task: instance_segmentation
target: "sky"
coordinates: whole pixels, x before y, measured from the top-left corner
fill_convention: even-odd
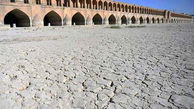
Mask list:
[[[137,5],[149,7],[159,9],[163,9],[164,11],[164,9],[175,12],[179,13],[183,13],[190,14],[194,15],[194,0],[115,0],[113,1],[118,1],[132,4],[136,4]]]

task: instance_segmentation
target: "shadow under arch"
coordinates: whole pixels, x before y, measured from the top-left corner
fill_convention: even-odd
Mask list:
[[[134,24],[136,23],[136,19],[133,15],[131,18],[131,23]]]
[[[44,26],[49,26],[50,23],[50,26],[61,26],[62,24],[62,20],[60,16],[54,11],[50,11],[50,12],[46,14],[43,20],[44,22]]]
[[[141,24],[145,23],[143,22],[143,18],[141,17],[138,19],[140,20],[140,24]]]
[[[150,20],[148,16],[146,19],[146,23],[149,24],[150,22]]]
[[[124,14],[121,18],[121,24],[127,24],[127,19],[125,15]]]
[[[92,20],[94,24],[94,25],[98,25],[102,24],[102,18],[99,14],[95,14],[93,18],[92,19]]]
[[[85,19],[83,15],[79,12],[78,12],[74,14],[72,18],[72,25],[85,25]]]
[[[114,14],[110,15],[108,19],[110,25],[111,24],[116,24],[116,19],[114,15],[112,15]]]
[[[4,18],[4,24],[6,25],[10,25],[10,27],[13,27],[15,23],[16,27],[30,27],[30,19],[27,14],[26,14],[22,11],[18,9],[15,9],[11,11],[6,14]]]

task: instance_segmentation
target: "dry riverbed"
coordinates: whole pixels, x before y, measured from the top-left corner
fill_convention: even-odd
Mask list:
[[[58,27],[36,28],[26,28],[0,29],[0,109],[129,109],[133,108],[170,109],[176,109],[180,108],[187,109],[194,109],[194,24],[162,24],[160,25],[151,25],[139,28],[124,27],[118,28],[109,28],[101,26],[71,27]]]

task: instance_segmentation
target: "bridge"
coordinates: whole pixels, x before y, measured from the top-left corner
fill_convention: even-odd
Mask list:
[[[52,26],[75,25],[101,25],[118,24],[122,25],[123,24],[127,25],[130,24],[145,24],[166,23],[173,23],[192,22],[192,17],[188,15],[184,14],[175,13],[167,10],[162,10],[146,7],[125,3],[109,0],[0,0],[0,26],[22,27],[41,26]]]

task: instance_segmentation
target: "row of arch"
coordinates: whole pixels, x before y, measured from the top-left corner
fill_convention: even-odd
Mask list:
[[[66,7],[83,8],[92,9],[96,9],[112,11],[117,11],[124,12],[135,13],[150,14],[159,15],[163,15],[164,13],[164,11],[161,11],[148,8],[132,5],[119,3],[115,2],[111,2],[98,0],[64,0],[64,6]],[[72,3],[72,7],[71,5]]]
[[[144,19],[143,17],[137,18],[134,16],[133,16],[130,18],[128,18],[124,15],[120,18],[119,19],[115,17],[115,15],[111,14],[108,18],[104,18],[98,14],[95,14],[92,18],[92,23],[95,25],[105,24],[107,22],[110,24],[117,24],[120,20],[120,24],[128,24],[129,22],[133,24],[136,24],[137,22],[141,24],[146,23],[163,23],[165,22],[164,19],[154,18],[155,17],[151,18],[148,17]],[[20,27],[29,27],[30,25],[30,18],[25,13],[18,9],[15,9],[9,12],[9,13],[5,15],[4,20],[4,24],[6,25],[10,25],[12,28],[13,26]],[[61,17],[55,11],[51,11],[47,14],[46,14],[43,20],[44,26],[59,26],[63,25],[62,21],[63,22]],[[89,19],[85,19],[83,15],[79,12],[78,12],[74,14],[71,19],[71,24],[74,25],[85,25],[88,20]],[[175,19],[171,19],[174,20],[171,22],[175,22]],[[64,22],[66,22],[65,20]]]

